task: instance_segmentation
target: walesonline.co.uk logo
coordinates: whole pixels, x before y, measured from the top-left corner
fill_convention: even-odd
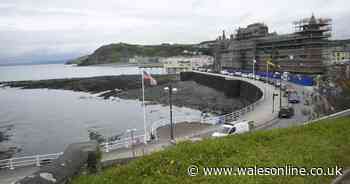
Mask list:
[[[188,176],[338,176],[342,175],[343,168],[337,166],[330,168],[315,167],[311,168],[300,167],[296,167],[289,165],[282,167],[260,167],[256,166],[252,167],[203,167],[201,168],[195,165],[190,165],[187,170]]]

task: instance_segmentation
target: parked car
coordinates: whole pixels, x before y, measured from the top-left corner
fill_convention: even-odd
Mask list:
[[[240,72],[234,72],[234,76],[241,76],[243,74]]]
[[[224,75],[228,75],[230,73],[228,71],[224,70],[220,71],[220,73]]]
[[[255,80],[261,80],[261,77],[259,75],[255,75]]]
[[[291,103],[299,103],[300,102],[300,98],[296,92],[290,92],[288,95],[288,102]]]
[[[251,131],[250,130],[250,124],[254,123],[251,121],[244,120],[239,122],[235,121],[231,123],[229,123],[223,124],[220,130],[221,131],[215,132],[212,135],[212,137],[222,137],[234,134],[239,134],[247,132]]]
[[[248,78],[253,79],[254,79],[254,74],[253,73],[249,73],[248,76]]]
[[[281,86],[281,82],[278,80],[276,80],[274,84],[276,88],[277,87],[280,87]]]
[[[242,73],[241,77],[246,78],[248,78],[248,74]]]
[[[289,72],[283,72],[282,76],[281,77],[282,80],[288,81]]]
[[[281,107],[281,108],[278,115],[279,118],[292,118],[290,117],[294,116],[294,108],[290,106],[291,107]]]

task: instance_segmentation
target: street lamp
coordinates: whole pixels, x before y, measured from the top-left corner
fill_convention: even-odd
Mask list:
[[[131,139],[131,144],[132,152],[132,156],[135,157],[136,153],[135,155],[134,142],[134,132],[137,130],[135,129],[129,129],[125,132],[130,133]]]
[[[174,142],[174,127],[173,123],[172,110],[172,94],[177,92],[178,91],[177,88],[173,88],[171,84],[169,86],[164,88],[165,91],[168,92],[169,96],[170,116],[170,141],[173,142]]]
[[[253,59],[253,76],[254,78],[252,79],[255,79],[255,69],[256,59]]]

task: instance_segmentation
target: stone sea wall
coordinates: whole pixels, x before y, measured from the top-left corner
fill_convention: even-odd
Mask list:
[[[238,98],[242,98],[252,103],[258,100],[262,97],[263,93],[262,92],[259,88],[254,85],[244,81],[238,80],[227,80],[223,77],[217,76],[207,75],[199,73],[191,72],[182,72],[180,76],[181,80],[183,81],[187,81],[192,80],[202,85],[203,85],[216,89],[216,90],[224,92],[225,95],[229,97]]]

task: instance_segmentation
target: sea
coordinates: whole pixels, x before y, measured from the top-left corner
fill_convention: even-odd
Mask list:
[[[12,144],[19,148],[19,152],[14,156],[22,156],[62,152],[69,144],[89,140],[89,131],[96,131],[105,137],[123,134],[129,129],[135,129],[138,131],[143,131],[143,110],[141,102],[137,100],[128,100],[115,98],[106,100],[95,95],[83,92],[76,92],[65,90],[39,89],[24,89],[4,87],[0,87],[0,131],[6,131],[10,136],[6,144]],[[140,74],[139,68],[133,67],[97,66],[78,67],[73,65],[55,64],[46,64],[44,65],[0,66],[0,81],[13,81],[70,78],[117,75]],[[151,126],[153,122],[169,119],[169,107],[162,105],[147,105],[146,112],[147,127]],[[189,116],[200,119],[201,112],[197,110],[181,107],[174,107],[174,117],[180,117]],[[165,74],[164,70],[160,68],[147,69],[150,74]]]

